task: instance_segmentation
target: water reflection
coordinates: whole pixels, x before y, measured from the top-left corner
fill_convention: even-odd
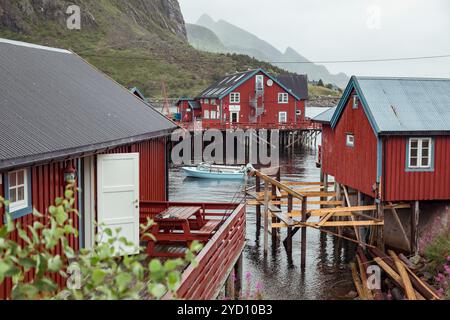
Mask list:
[[[275,241],[269,236],[270,249],[266,257],[263,252],[263,220],[258,224],[254,205],[247,208],[247,242],[244,250],[244,272],[251,273],[250,286],[253,290],[258,282],[262,282],[264,299],[333,299],[342,298],[352,289],[351,275],[347,266],[354,256],[354,245],[348,242],[320,232],[314,229],[307,229],[307,242],[306,269],[302,271],[300,267],[300,231],[295,234],[292,244],[292,252],[288,252],[283,244],[288,230],[280,229],[280,237]],[[244,181],[220,181],[185,178],[182,172],[175,167],[170,174],[170,199],[176,201],[210,201],[225,202],[240,200],[243,196]],[[283,179],[295,181],[317,181],[319,177],[319,171],[316,167],[316,152],[311,150],[297,151],[280,156]]]

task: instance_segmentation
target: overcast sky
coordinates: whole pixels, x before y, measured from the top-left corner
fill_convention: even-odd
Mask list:
[[[450,0],[233,0],[179,0],[186,21],[194,24],[203,13],[207,13],[215,20],[223,19],[244,29],[267,41],[282,51],[290,46],[311,61],[335,60],[352,60],[445,55],[450,55]],[[365,75],[450,77],[450,58],[441,58],[418,61],[362,63],[326,64],[327,68],[334,73],[342,71],[348,74]]]

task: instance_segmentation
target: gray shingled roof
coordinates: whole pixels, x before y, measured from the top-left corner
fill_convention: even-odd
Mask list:
[[[76,55],[68,51],[37,46],[0,39],[0,169],[23,165],[84,152],[92,152],[103,148],[145,140],[156,136],[168,134],[176,125],[109,78],[98,71]]]
[[[286,87],[286,88],[291,89],[294,94],[302,100],[308,100],[308,82],[307,75],[298,75],[282,74],[284,75],[280,75],[276,76],[276,79]]]
[[[333,116],[337,108],[338,107],[333,107],[329,108],[325,111],[319,114],[312,119],[313,121],[328,124],[326,123],[330,123]]]
[[[332,120],[332,126],[335,126],[352,89],[355,88],[362,101],[364,109],[374,130],[378,134],[401,134],[426,132],[433,133],[450,132],[450,79],[412,78],[391,78],[369,77],[352,77],[335,114]]]

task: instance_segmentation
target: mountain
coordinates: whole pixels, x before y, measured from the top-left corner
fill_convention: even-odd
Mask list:
[[[228,51],[216,34],[207,28],[198,25],[192,24],[186,24],[187,35],[189,43],[195,48],[202,51],[220,53],[224,53]]]
[[[210,16],[204,14],[199,19],[196,24],[202,27],[207,28],[216,35],[221,42],[226,48],[214,47],[214,52],[220,52],[245,54],[260,60],[270,62],[297,61],[306,63],[296,64],[289,63],[281,64],[274,64],[291,72],[302,74],[308,74],[308,79],[317,81],[321,79],[326,83],[332,83],[342,88],[347,84],[349,77],[342,73],[336,74],[331,74],[324,66],[310,63],[307,59],[290,47],[283,53],[266,41],[261,39],[247,31],[223,20],[214,21]],[[200,50],[205,47],[209,40],[205,38],[203,43],[200,34],[195,34],[195,41],[189,40],[192,45]],[[190,39],[192,27],[187,30],[188,39]],[[212,37],[210,33],[208,37]]]
[[[162,84],[165,82],[169,96],[175,98],[184,95],[195,95],[224,74],[260,67],[267,68],[270,72],[279,73],[284,71],[279,68],[243,55],[231,54],[215,54],[197,50],[188,44],[185,22],[177,0],[49,0],[0,0],[0,37],[50,46],[70,49],[126,87],[137,87],[147,95],[153,98],[162,98]],[[81,14],[81,30],[71,30],[67,29],[67,8],[72,5],[79,5]]]

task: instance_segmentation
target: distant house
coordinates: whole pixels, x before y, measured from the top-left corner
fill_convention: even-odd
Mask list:
[[[257,69],[225,76],[221,78],[202,92],[194,99],[179,99],[179,110],[181,121],[201,120],[204,128],[244,128],[248,127],[265,128],[299,128],[304,124],[305,102],[308,98],[306,77],[283,76],[277,77],[273,76],[262,69]],[[187,109],[191,110],[191,114],[187,116],[183,113]],[[199,104],[192,105],[194,101]],[[201,110],[200,114],[195,110]]]
[[[9,200],[9,211],[14,219],[26,226],[38,219],[32,215],[33,207],[44,214],[57,197],[62,195],[66,184],[65,177],[74,176],[80,190],[75,204],[81,216],[73,214],[71,218],[81,237],[68,239],[74,250],[92,245],[94,240],[94,221],[113,227],[122,227],[125,236],[139,244],[139,200],[167,201],[167,188],[168,164],[167,153],[167,136],[177,126],[122,87],[69,51],[0,39],[0,67],[2,75],[0,79],[0,195]],[[0,287],[0,299],[6,297],[11,287],[4,283]],[[0,209],[0,225],[3,221],[3,209]]]
[[[182,97],[176,102],[178,117],[178,121],[188,122],[192,122],[196,119],[201,119],[202,113],[202,108],[198,100],[187,98]]]

